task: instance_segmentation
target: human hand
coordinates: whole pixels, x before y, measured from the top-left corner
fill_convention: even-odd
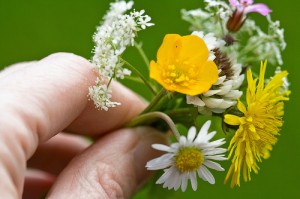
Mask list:
[[[0,73],[0,108],[1,112],[0,121],[0,198],[10,199],[21,198],[39,198],[52,187],[46,198],[130,198],[143,183],[149,174],[145,167],[146,162],[158,155],[156,151],[150,149],[150,144],[162,142],[162,135],[150,128],[142,127],[131,129],[123,129],[115,130],[142,111],[145,105],[138,97],[120,84],[113,82],[114,99],[123,105],[105,112],[96,110],[92,102],[88,101],[87,88],[94,83],[96,76],[90,63],[81,57],[66,53],[56,53],[36,62],[17,64],[8,68]],[[83,135],[100,138],[91,145]]]

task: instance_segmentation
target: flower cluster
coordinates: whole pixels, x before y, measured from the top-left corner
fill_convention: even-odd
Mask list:
[[[104,17],[102,22],[93,37],[95,43],[94,54],[92,61],[100,77],[90,89],[89,95],[94,102],[97,108],[107,110],[111,107],[115,107],[116,105],[120,105],[120,103],[110,101],[111,96],[109,86],[110,79],[115,78],[123,79],[126,75],[130,75],[131,71],[128,69],[123,67],[124,63],[121,58],[121,56],[129,45],[133,46],[135,37],[138,31],[154,24],[150,22],[151,18],[147,15],[144,15],[145,10],[137,11],[133,11],[128,14],[124,14],[133,7],[133,2],[118,1],[110,4],[110,9]]]
[[[228,170],[225,183],[231,179],[231,187],[240,186],[240,177],[242,172],[245,181],[250,181],[252,172],[257,173],[259,169],[259,163],[270,156],[270,152],[277,141],[280,130],[283,124],[284,104],[289,98],[289,83],[287,79],[287,71],[282,69],[283,61],[281,53],[285,48],[284,31],[280,26],[279,21],[272,21],[270,16],[271,10],[267,5],[259,3],[255,4],[253,0],[204,0],[206,7],[193,10],[182,10],[182,18],[191,24],[191,33],[183,36],[176,34],[166,34],[157,52],[156,60],[150,61],[140,45],[136,45],[135,39],[136,33],[141,30],[153,25],[149,16],[144,14],[144,10],[125,13],[133,7],[133,2],[118,1],[112,4],[93,38],[96,45],[92,62],[99,74],[94,86],[89,88],[89,93],[97,108],[105,110],[120,105],[120,103],[111,101],[112,93],[110,86],[112,79],[122,79],[132,73],[125,65],[136,74],[127,80],[137,80],[134,85],[145,84],[153,96],[144,111],[138,116],[126,124],[127,128],[139,125],[150,125],[161,130],[170,129],[177,140],[169,145],[154,144],[153,148],[165,153],[161,156],[149,161],[146,165],[147,170],[163,170],[163,174],[156,182],[165,188],[186,191],[190,180],[192,189],[196,192],[198,185],[198,177],[211,184],[215,184],[215,179],[209,169],[220,171]],[[149,67],[149,76],[145,77],[140,70],[121,57],[127,46],[136,46],[140,54]],[[250,13],[257,13],[265,17],[268,24],[268,31],[264,32],[250,17]],[[275,74],[269,78],[265,77],[267,60],[274,67]],[[217,134],[221,139],[212,140],[217,132],[208,133],[212,123],[212,128],[221,130],[222,125],[224,133]],[[228,169],[222,167],[217,161],[223,161],[228,159],[232,162]],[[221,147],[227,138],[230,144],[228,148],[229,154],[227,159],[225,154],[228,150]],[[212,116],[205,122],[201,121],[208,115]],[[184,127],[178,131],[178,124]],[[256,68],[261,63],[260,70]],[[215,124],[221,120],[221,125]],[[256,76],[255,70],[260,72]]]

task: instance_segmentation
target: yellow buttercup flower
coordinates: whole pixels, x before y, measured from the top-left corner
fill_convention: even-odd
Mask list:
[[[239,127],[232,139],[229,146],[230,153],[228,158],[232,158],[232,163],[225,179],[225,184],[232,176],[231,187],[236,185],[240,186],[240,176],[242,171],[244,180],[247,181],[251,180],[250,174],[252,170],[257,173],[259,169],[257,163],[269,157],[273,146],[277,141],[277,135],[283,123],[282,118],[284,111],[283,112],[284,105],[283,101],[288,100],[289,91],[281,89],[284,83],[283,79],[289,74],[285,71],[276,74],[265,86],[264,78],[266,67],[266,62],[261,64],[259,79],[253,79],[251,70],[248,70],[247,75],[248,86],[246,95],[247,107],[240,101],[237,102],[238,109],[245,115],[241,117],[229,114],[225,115],[225,123],[232,125],[239,125]]]
[[[150,77],[154,79],[162,85],[167,90],[172,91],[176,91],[180,93],[187,94],[192,96],[200,94],[209,90],[213,83],[217,82],[218,76],[218,70],[216,64],[212,61],[208,61],[209,51],[204,41],[199,37],[195,35],[182,36],[175,34],[167,34],[164,39],[162,44],[157,53],[157,62],[151,60],[150,67]]]

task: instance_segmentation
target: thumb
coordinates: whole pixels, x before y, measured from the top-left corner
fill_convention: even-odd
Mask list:
[[[108,198],[112,199],[117,198],[130,198],[144,182],[151,173],[145,169],[146,162],[158,156],[160,153],[150,148],[152,143],[164,143],[166,139],[162,134],[151,128],[145,127],[139,127],[132,129],[122,129],[108,134],[104,137],[96,142],[80,155],[75,158],[65,169],[60,175],[49,193],[48,198]]]

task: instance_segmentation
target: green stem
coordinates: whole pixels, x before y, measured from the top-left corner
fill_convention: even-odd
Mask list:
[[[129,127],[133,127],[137,126],[141,124],[149,123],[149,121],[152,121],[157,119],[161,119],[167,124],[169,128],[172,132],[178,141],[179,141],[180,137],[180,135],[177,129],[175,124],[170,117],[166,114],[162,112],[152,112],[144,114],[138,116],[129,122],[124,126]]]
[[[150,64],[149,60],[144,51],[142,48],[142,44],[141,43],[137,43],[135,40],[134,45],[138,51],[146,65],[148,70],[149,70],[149,62]]]
[[[161,90],[154,98],[142,113],[142,114],[150,112],[158,103],[161,99],[164,95],[165,97],[166,91],[165,89],[161,89]]]
[[[221,28],[222,36],[222,38],[225,34],[224,28],[222,22],[222,20],[220,16],[218,16],[218,20]]]
[[[175,115],[185,115],[185,116],[194,112],[195,110],[195,108],[194,107],[190,108],[180,108],[164,112],[170,116]]]
[[[107,87],[108,89],[110,85],[113,79],[113,78],[112,76],[109,80],[108,85],[107,83]]]
[[[139,78],[135,76],[131,76],[127,75],[126,77],[125,75],[125,79],[138,83],[143,83],[143,81]]]
[[[149,83],[145,78],[135,67],[125,60],[123,58],[119,57],[119,59],[127,65],[130,70],[137,74],[149,89],[153,95],[156,95],[156,92],[155,91]]]

